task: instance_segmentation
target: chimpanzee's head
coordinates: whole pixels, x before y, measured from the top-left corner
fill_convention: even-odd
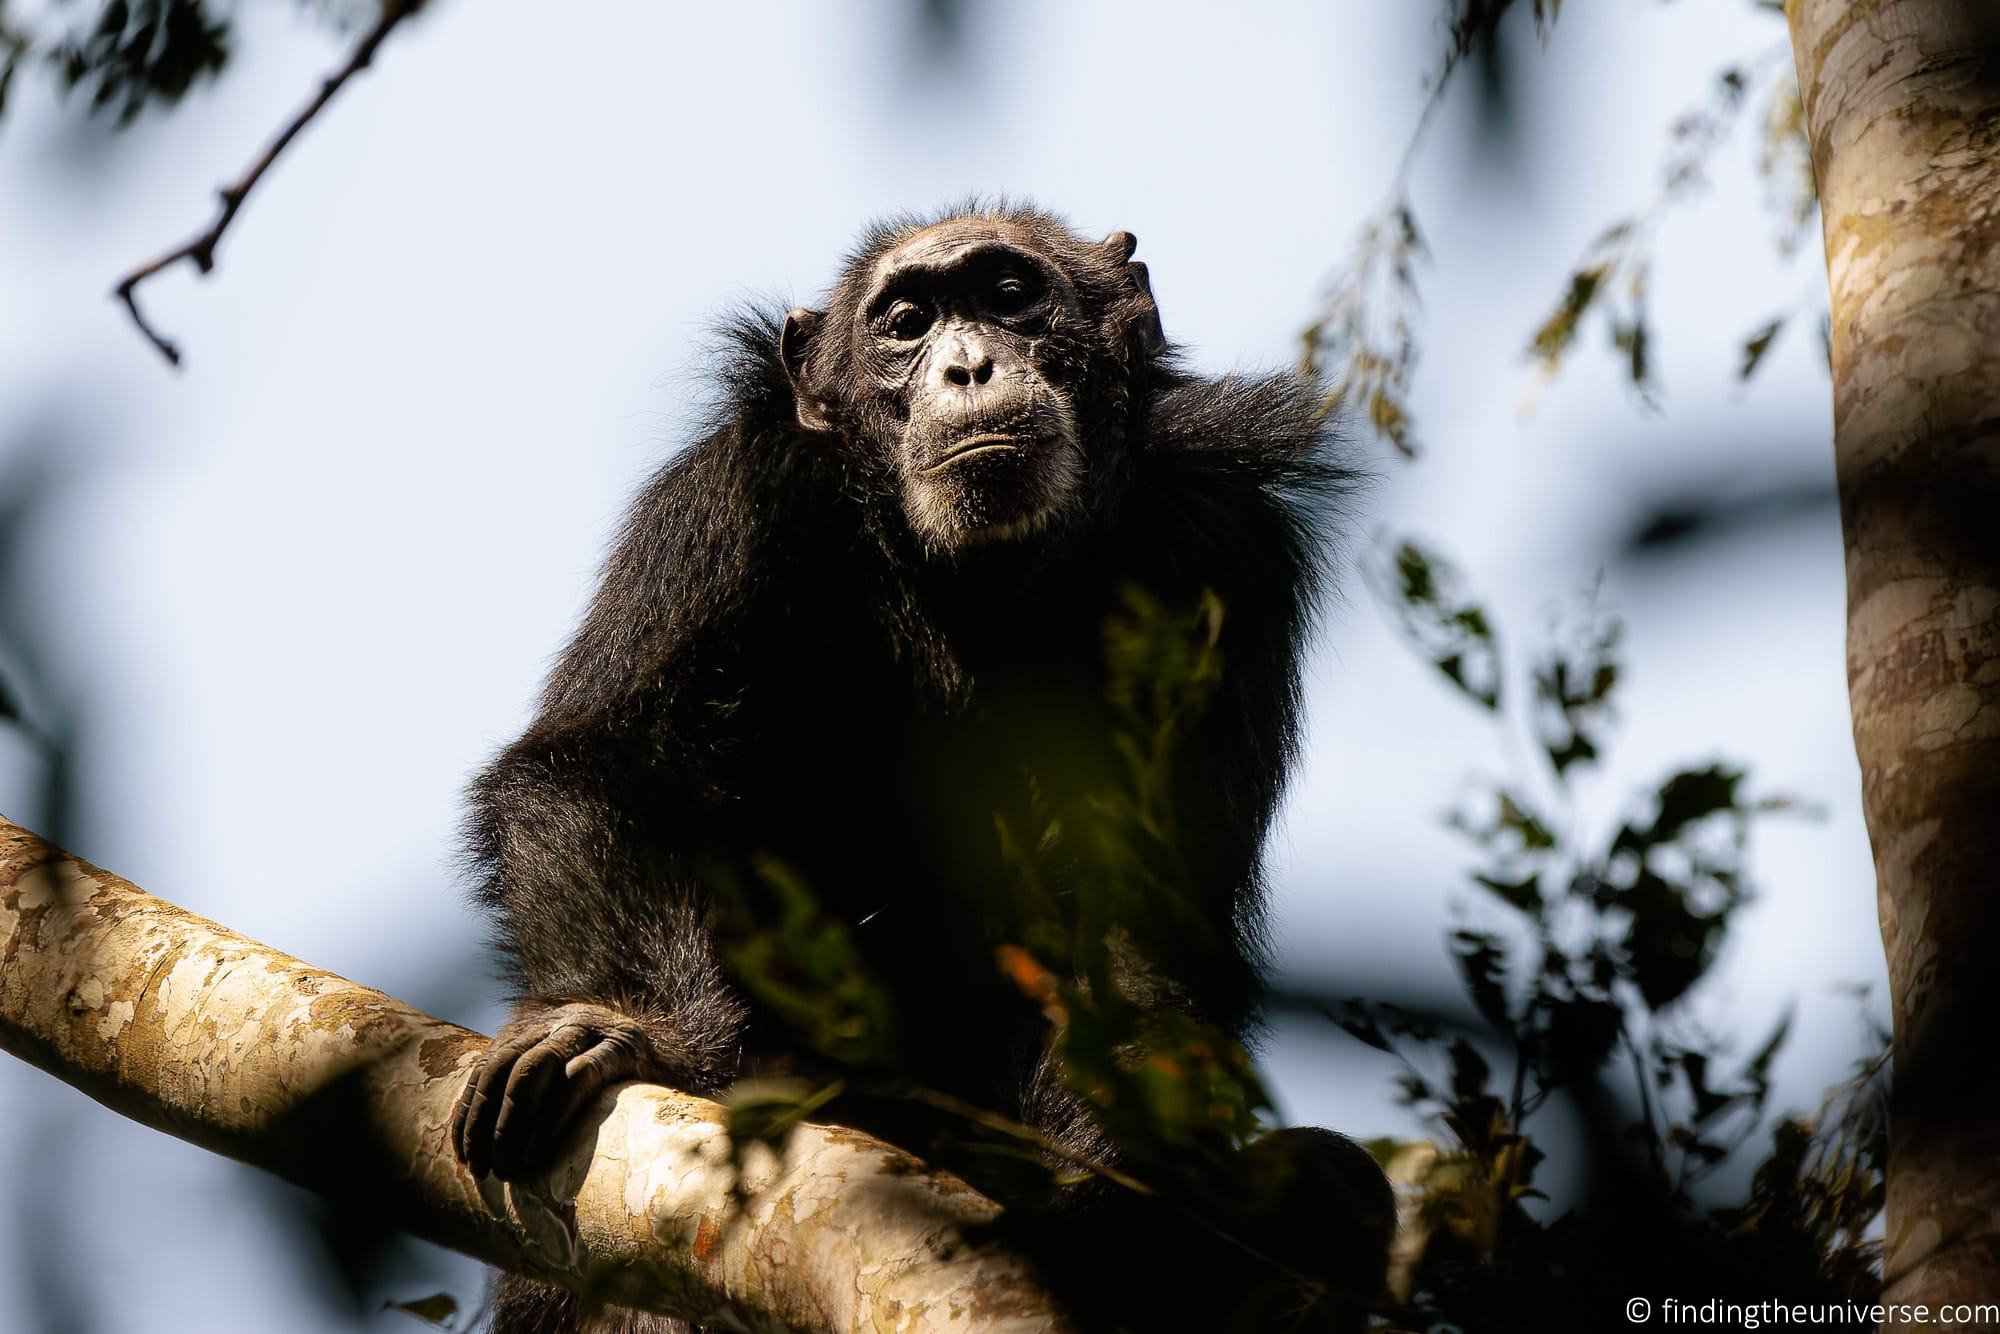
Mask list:
[[[1010,540],[1043,531],[1079,509],[1099,451],[1119,447],[1135,379],[1162,349],[1163,340],[1144,265],[1130,260],[1137,241],[1126,231],[1089,244],[1052,216],[1020,207],[960,212],[935,222],[882,226],[865,238],[822,311],[795,309],[787,318],[779,347],[804,429],[845,436],[891,465],[908,525],[928,550],[949,553],[973,543]]]

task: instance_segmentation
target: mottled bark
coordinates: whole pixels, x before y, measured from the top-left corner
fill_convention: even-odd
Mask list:
[[[656,1086],[628,1085],[607,1096],[597,1119],[544,1177],[525,1187],[473,1182],[446,1139],[455,1095],[484,1038],[208,923],[58,850],[0,818],[0,1045],[134,1119],[369,1210],[383,1222],[506,1268],[547,1278],[601,1300],[753,1330],[1054,1331],[1070,1328],[1013,1256],[966,1238],[999,1210],[963,1184],[861,1134],[831,1127],[801,1126],[783,1156],[752,1150],[739,1203],[719,1106]]]
[[[1896,1053],[1884,1267],[1893,1300],[1932,1304],[2000,1297],[2000,1057],[1992,1046],[2000,1005],[2000,942],[2000,4],[1993,0],[1790,0],[1788,10],[1822,207],[1831,291],[1836,454],[1847,553],[1850,691],[1893,1000]]]

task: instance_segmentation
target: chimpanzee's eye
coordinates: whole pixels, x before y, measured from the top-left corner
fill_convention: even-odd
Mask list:
[[[885,312],[880,321],[880,327],[890,337],[904,341],[910,341],[922,335],[930,326],[932,318],[929,312],[915,303],[907,300],[898,300]]]
[[[1003,268],[996,277],[989,295],[989,306],[998,313],[1012,313],[1023,309],[1037,297],[1039,289],[1033,277],[1014,268]]]

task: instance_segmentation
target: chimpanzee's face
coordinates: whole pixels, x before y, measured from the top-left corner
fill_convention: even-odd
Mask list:
[[[852,431],[888,455],[900,486],[903,511],[913,531],[933,552],[1032,536],[1057,524],[1080,506],[1088,458],[1079,420],[1080,381],[1108,361],[1104,292],[1079,292],[1078,279],[1131,293],[1130,238],[1122,233],[1101,247],[1076,247],[1102,273],[1073,271],[1030,229],[1003,219],[960,216],[910,233],[849,278],[827,315],[796,310],[788,320],[782,350],[798,391],[800,421],[810,429]]]
[[[1059,322],[1076,317],[1076,296],[1060,268],[995,224],[955,220],[918,233],[882,256],[855,314],[857,358],[880,398],[903,421],[894,444],[905,510],[914,530],[940,547],[1026,535],[1044,526],[1076,497],[1084,463],[1070,394],[1050,371],[1047,343]]]

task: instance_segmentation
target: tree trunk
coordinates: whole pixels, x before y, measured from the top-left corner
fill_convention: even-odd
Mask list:
[[[1892,1105],[1884,1270],[1892,1301],[1930,1304],[2000,1300],[2000,956],[2000,4],[1993,0],[1790,0],[1787,6],[1822,208],[1831,293],[1835,447],[1845,538],[1849,605],[1848,676],[1893,1002],[1895,1090]]]
[[[603,1099],[556,1163],[533,1182],[506,1187],[472,1179],[447,1145],[453,1103],[486,1039],[220,928],[65,854],[0,818],[0,1045],[136,1120],[315,1189],[364,1216],[608,1302],[754,1331],[1065,1331],[1072,1328],[1015,1258],[971,1236],[1000,1210],[961,1182],[855,1131],[801,1124],[780,1156],[753,1145],[740,1178],[732,1168],[722,1107],[656,1086],[628,1084]]]

